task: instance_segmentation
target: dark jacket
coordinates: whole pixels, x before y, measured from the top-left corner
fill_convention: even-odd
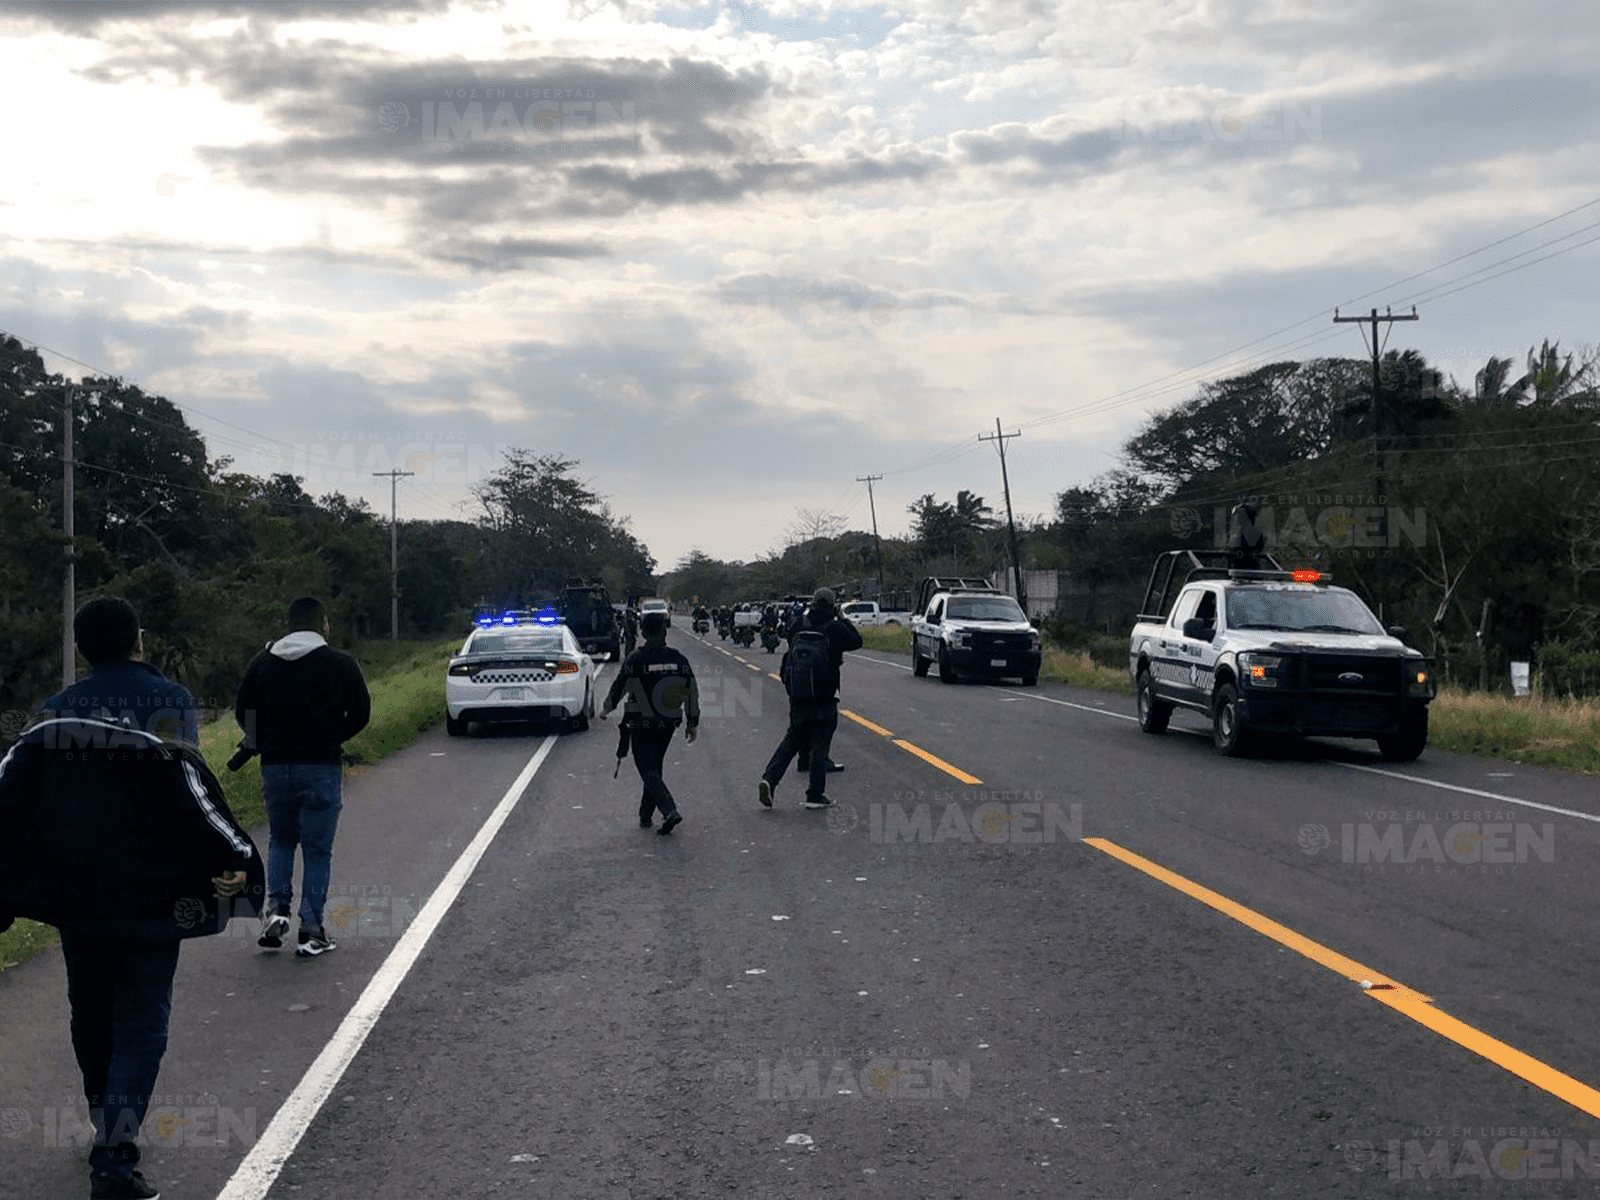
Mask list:
[[[198,732],[194,698],[183,686],[172,681],[144,661],[127,659],[92,666],[89,675],[48,699],[40,707],[40,717],[93,717],[117,723],[126,723],[165,740],[197,747]]]
[[[277,641],[252,659],[236,696],[235,715],[240,727],[260,752],[263,765],[306,763],[339,764],[344,742],[365,728],[370,718],[370,697],[364,677],[354,657],[331,647],[317,634],[301,630]]]
[[[835,610],[829,610],[831,615],[823,618],[814,607],[807,610],[804,617],[791,625],[784,635],[792,647],[794,635],[803,630],[820,631],[828,641],[831,661],[836,671],[841,668],[844,653],[861,648],[863,644],[861,634],[853,623],[837,615]],[[786,679],[789,655],[787,650],[780,664],[779,677]]]
[[[0,762],[0,930],[18,915],[87,933],[143,940],[182,939],[221,932],[230,916],[259,916],[264,884],[261,856],[226,804],[220,785],[196,750],[164,740],[129,723],[74,717],[44,719],[26,730]],[[236,869],[247,872],[246,891],[231,901],[218,901],[211,879]]]
[[[623,724],[627,727],[676,725],[682,720],[692,729],[698,726],[700,718],[697,683],[690,663],[682,653],[664,643],[647,643],[624,659],[606,697],[604,707],[609,711],[625,701]]]

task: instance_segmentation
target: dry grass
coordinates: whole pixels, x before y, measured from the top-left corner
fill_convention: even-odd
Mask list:
[[[1515,697],[1443,689],[1431,706],[1429,745],[1457,752],[1588,773],[1600,772],[1600,700],[1547,699],[1539,696]]]

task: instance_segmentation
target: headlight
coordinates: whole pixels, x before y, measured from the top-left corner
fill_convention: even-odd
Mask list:
[[[1042,650],[1042,637],[1040,633],[1036,631],[1030,635],[1029,650],[1035,652]]]
[[[1240,674],[1244,686],[1256,688],[1274,688],[1278,686],[1283,660],[1282,656],[1247,651],[1239,656]]]
[[[960,648],[965,648],[969,645],[971,636],[969,632],[962,631],[951,633],[950,640],[950,644],[955,647]]]
[[[1430,671],[1425,664],[1406,664],[1401,668],[1405,673],[1407,696],[1432,696],[1434,692]]]

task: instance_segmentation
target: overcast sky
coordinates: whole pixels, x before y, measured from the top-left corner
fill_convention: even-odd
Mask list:
[[[1043,517],[1060,491],[1107,471],[1142,418],[1193,393],[1196,383],[1274,359],[1365,354],[1357,326],[1331,324],[1333,306],[1419,308],[1420,322],[1394,326],[1390,348],[1413,347],[1465,383],[1490,354],[1517,358],[1546,336],[1577,349],[1595,340],[1598,204],[1448,266],[1448,261],[1600,197],[1600,30],[1592,0],[1301,3],[1284,0],[932,0],[864,6],[783,0],[767,3],[339,2],[0,4],[0,92],[11,115],[0,187],[0,328],[169,397],[239,469],[303,474],[308,490],[366,497],[386,515],[394,469],[402,519],[473,515],[469,492],[510,446],[566,455],[668,570],[693,546],[722,558],[751,560],[783,544],[799,510],[837,512],[851,528],[870,528],[864,475],[875,474],[879,528],[899,534],[918,495],[972,489],[1002,512],[999,457],[977,436],[1003,423],[1017,513]],[[78,378],[84,368],[47,353],[48,366]]]

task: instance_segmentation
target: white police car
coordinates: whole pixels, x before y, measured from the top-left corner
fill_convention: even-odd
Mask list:
[[[450,736],[465,736],[472,722],[543,719],[565,720],[574,731],[586,730],[597,706],[598,666],[581,648],[572,632],[553,610],[543,610],[529,619],[509,618],[480,622],[448,664],[446,679],[446,730]]]

